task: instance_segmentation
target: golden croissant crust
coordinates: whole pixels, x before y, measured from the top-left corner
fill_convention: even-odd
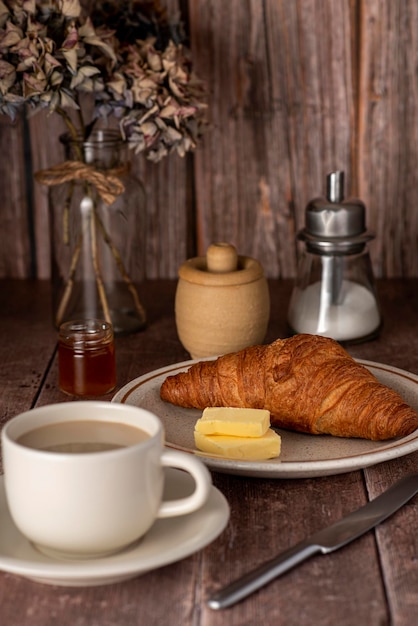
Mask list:
[[[397,392],[382,384],[363,366],[358,363],[334,340],[320,336],[302,334],[286,339],[279,339],[269,345],[249,347],[236,353],[228,354],[211,361],[201,361],[191,366],[187,371],[167,378],[161,386],[160,395],[163,400],[182,407],[202,409],[212,406],[262,408],[270,411],[272,426],[314,434],[329,434],[342,437],[359,437],[374,440],[381,440],[408,435],[418,427],[418,415],[401,397]]]

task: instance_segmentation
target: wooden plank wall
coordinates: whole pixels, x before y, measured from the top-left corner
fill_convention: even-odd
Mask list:
[[[203,141],[196,153],[183,159],[174,156],[156,166],[137,157],[134,167],[147,189],[147,277],[176,277],[178,266],[188,257],[204,253],[211,241],[231,241],[241,253],[258,257],[270,277],[294,277],[298,258],[295,235],[303,225],[306,202],[324,192],[326,173],[337,168],[345,170],[347,194],[361,197],[366,204],[368,227],[378,235],[370,247],[376,276],[418,276],[418,76],[418,3],[414,0],[206,0],[166,0],[169,10],[180,7],[189,32],[195,68],[207,84],[209,103],[209,126]],[[24,141],[25,122],[21,119],[12,127],[7,119],[0,118],[0,277],[49,276],[47,192],[24,174],[30,148],[33,171],[61,161],[62,157],[56,137],[62,129],[60,120],[40,114],[27,121],[28,141]]]

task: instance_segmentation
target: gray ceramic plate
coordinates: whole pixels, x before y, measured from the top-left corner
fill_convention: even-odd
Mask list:
[[[267,461],[237,461],[203,454],[195,448],[193,434],[195,423],[202,413],[197,410],[179,408],[161,400],[159,394],[160,386],[166,377],[187,369],[195,361],[187,361],[179,364],[167,366],[133,380],[116,393],[112,401],[130,404],[147,409],[158,415],[164,424],[166,435],[166,445],[171,448],[186,451],[199,456],[209,468],[220,472],[270,478],[295,478],[325,476],[349,472],[408,454],[418,449],[418,430],[406,437],[382,442],[376,442],[360,439],[347,439],[328,436],[315,436],[282,430],[277,430],[282,438],[282,450],[279,458]],[[367,367],[381,382],[398,391],[413,408],[418,411],[418,376],[393,367],[363,360],[358,362]]]

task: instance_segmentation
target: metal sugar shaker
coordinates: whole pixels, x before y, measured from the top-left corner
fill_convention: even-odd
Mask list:
[[[330,337],[342,342],[356,342],[368,340],[378,334],[381,324],[381,317],[369,253],[366,245],[374,238],[373,234],[367,232],[365,220],[366,207],[360,199],[344,199],[344,171],[334,171],[327,175],[327,195],[310,201],[306,207],[305,220],[305,228],[298,233],[298,239],[305,243],[305,248],[300,260],[297,277],[289,305],[288,321],[293,333],[308,333]]]

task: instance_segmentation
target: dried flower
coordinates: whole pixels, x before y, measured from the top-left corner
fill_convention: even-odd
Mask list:
[[[82,129],[71,128],[73,132],[87,137],[97,120],[112,116],[118,119],[122,135],[136,153],[144,151],[149,159],[157,161],[174,150],[183,155],[194,148],[203,126],[206,105],[201,81],[194,76],[188,51],[182,42],[183,35],[178,20],[169,20],[157,0],[129,1],[117,0],[94,3],[88,16],[82,16],[79,0],[0,0],[0,111],[14,119],[19,108],[24,104],[36,110],[44,108],[62,114],[69,127],[73,125],[72,118],[63,109],[77,110]],[[93,116],[89,123],[84,120],[80,98],[81,94],[90,94],[94,101]]]

